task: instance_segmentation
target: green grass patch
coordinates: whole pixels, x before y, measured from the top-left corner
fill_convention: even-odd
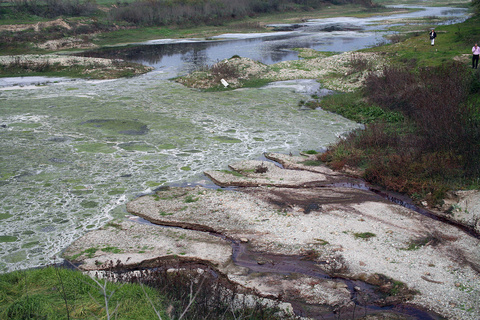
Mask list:
[[[411,240],[407,248],[403,249],[409,251],[411,251],[418,250],[425,246],[430,245],[435,245],[439,243],[440,242],[440,238],[434,235],[430,234],[416,239]]]
[[[342,93],[330,95],[324,97],[313,105],[314,108],[320,107],[324,110],[333,112],[356,122],[365,124],[377,121],[382,121],[390,123],[399,123],[405,120],[403,115],[399,112],[385,110],[378,106],[367,102],[364,99],[361,92],[354,92],[352,93]]]
[[[19,271],[0,275],[0,290],[2,299],[0,299],[0,319],[9,319],[106,319],[106,310],[103,296],[99,286],[89,277],[77,271],[60,268],[47,267],[46,268],[24,271]],[[108,283],[105,284],[107,294],[113,293],[109,302],[110,312],[116,309],[115,318],[120,319],[157,319],[155,313],[148,300],[152,301],[161,312],[162,317],[166,318],[162,306],[163,297],[149,287],[142,287],[137,284]],[[99,284],[104,284],[102,279]]]
[[[235,171],[227,170],[220,170],[220,172],[233,175],[237,177],[242,177],[244,176],[240,173]],[[218,189],[216,190],[220,190],[222,189]]]
[[[107,246],[109,247],[105,247],[100,250],[104,252],[117,253],[121,253],[124,251],[117,247]]]
[[[299,162],[302,164],[306,166],[319,166],[323,164],[323,162],[319,160],[305,160],[307,161]]]
[[[369,239],[376,236],[376,234],[369,232],[365,232],[361,233],[355,233],[353,234],[356,239],[358,238],[363,239]]]
[[[424,32],[419,32],[410,36],[407,40],[393,44],[361,50],[361,51],[378,52],[386,53],[393,63],[397,65],[407,64],[411,67],[416,68],[430,66],[438,66],[451,61],[456,57],[466,54],[471,55],[471,49],[474,43],[478,41],[477,36],[480,32],[480,17],[473,17],[460,24],[437,26],[435,30],[437,34],[435,42],[435,46],[431,46],[428,37],[429,26],[423,27]],[[465,60],[466,65],[471,64],[470,59]]]
[[[198,201],[199,199],[199,197],[195,197],[192,195],[187,195],[185,198],[184,202],[187,203],[193,203]]]
[[[317,238],[316,238],[313,240],[317,242],[315,243],[323,246],[329,244],[329,242],[323,239]]]

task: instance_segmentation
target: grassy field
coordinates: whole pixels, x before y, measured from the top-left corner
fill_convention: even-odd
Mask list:
[[[454,58],[466,60],[470,59],[471,49],[474,43],[479,40],[480,29],[479,20],[476,18],[461,24],[440,26],[435,28],[437,35],[435,42],[435,46],[431,46],[428,35],[429,27],[423,27],[420,31],[417,25],[414,31],[407,32],[405,36],[405,41],[374,48],[363,50],[373,52],[383,52],[392,57],[395,63],[409,64],[413,63],[419,66],[437,66],[453,60]],[[468,55],[462,59],[462,55]]]
[[[84,275],[80,272],[61,268],[49,267],[45,268],[26,271],[19,271],[0,275],[0,319],[108,319],[112,318],[125,319],[154,319],[158,318],[148,299],[161,311],[161,316],[167,318],[163,306],[164,298],[158,292],[146,286],[126,284],[105,283],[102,279],[97,283],[89,277]],[[104,293],[108,296],[112,294],[108,302],[110,316],[108,318]]]
[[[79,271],[56,267],[51,267],[0,274],[0,319],[16,320],[25,319],[117,319],[121,320],[144,319],[210,319],[227,320],[242,319],[271,320],[292,320],[297,318],[292,315],[286,314],[273,304],[266,307],[259,300],[246,302],[232,300],[236,292],[234,288],[227,291],[228,283],[209,273],[200,274],[187,267],[183,272],[172,272],[160,265],[158,270],[143,275],[141,280],[147,284],[140,284],[139,279],[132,275],[123,276],[120,282],[89,277]]]

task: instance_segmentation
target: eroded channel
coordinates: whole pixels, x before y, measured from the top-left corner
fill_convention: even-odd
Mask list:
[[[307,252],[303,255],[283,255],[252,251],[248,243],[232,239],[214,231],[208,231],[208,227],[197,225],[174,224],[166,225],[154,223],[142,218],[135,218],[136,223],[155,225],[160,228],[186,229],[204,232],[228,241],[231,245],[232,251],[232,261],[236,266],[248,269],[248,274],[253,274],[267,283],[275,283],[280,287],[285,285],[281,282],[305,278],[310,284],[314,283],[329,282],[328,286],[339,288],[343,288],[349,292],[348,297],[349,301],[338,302],[338,305],[308,303],[308,295],[302,295],[299,284],[291,284],[291,288],[285,290],[285,294],[280,298],[274,295],[260,295],[260,297],[290,303],[296,316],[312,319],[359,319],[369,315],[376,315],[390,319],[440,320],[444,318],[436,314],[408,303],[408,301],[415,292],[407,289],[394,297],[390,295],[392,280],[378,275],[371,277],[369,283],[358,279],[350,279],[340,275],[343,267],[343,261],[316,261],[312,256],[314,252]],[[217,283],[230,286],[242,286],[229,280],[227,275],[215,268],[212,264],[190,258],[186,259],[176,256],[141,262],[144,267],[131,267],[124,269],[121,264],[115,268],[109,267],[105,269],[119,275],[128,274],[133,270],[145,272],[144,279],[151,279],[148,275],[151,270],[167,269],[196,274],[200,268],[215,278]],[[258,295],[255,291],[242,288],[242,292],[251,292],[251,294]],[[112,261],[109,266],[114,266],[116,261]]]

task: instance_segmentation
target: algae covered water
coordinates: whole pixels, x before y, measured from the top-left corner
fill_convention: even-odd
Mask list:
[[[359,126],[339,116],[319,110],[304,110],[297,105],[306,95],[294,91],[300,86],[298,82],[262,88],[217,92],[200,92],[165,79],[165,75],[158,71],[135,78],[96,82],[74,81],[0,91],[0,226],[0,268],[1,272],[53,263],[65,247],[89,230],[101,227],[114,217],[125,216],[124,203],[138,195],[149,192],[162,185],[186,183],[210,184],[202,174],[205,170],[226,169],[229,163],[238,160],[260,158],[263,152],[272,151],[297,153],[302,150],[322,148],[335,141],[340,135]]]

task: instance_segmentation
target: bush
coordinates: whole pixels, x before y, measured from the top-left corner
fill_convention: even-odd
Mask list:
[[[217,25],[229,20],[264,13],[284,11],[288,11],[301,8],[308,10],[312,8],[318,8],[328,3],[339,4],[352,3],[358,3],[365,6],[371,7],[373,3],[369,0],[340,1],[332,0],[328,1],[318,0],[271,0],[267,1],[263,0],[238,0],[234,1],[226,0],[187,1],[183,0],[139,0],[124,6],[119,6],[108,13],[112,20],[123,20],[131,23],[143,25],[193,24],[197,24],[201,23]]]
[[[82,2],[79,0],[14,0],[13,2],[15,10],[18,12],[22,12],[43,17],[54,18],[62,15],[69,16],[89,16],[93,14],[97,11],[97,7],[94,1],[86,0]]]
[[[403,119],[396,122],[386,122],[382,117],[382,112],[375,112],[366,124],[365,130],[358,130],[351,133],[336,145],[328,149],[320,158],[338,170],[347,165],[364,168],[364,178],[369,182],[383,186],[388,189],[409,194],[433,195],[427,200],[434,204],[446,190],[477,182],[480,175],[480,115],[479,74],[454,63],[444,66],[419,69],[416,73],[400,68],[390,67],[385,69],[383,74],[372,74],[368,76],[364,93],[368,102],[364,103],[369,109],[378,105],[384,112],[403,115]],[[346,103],[331,109],[346,110],[345,114],[353,113],[352,119],[364,114],[362,103]]]
[[[216,63],[210,67],[210,71],[215,80],[215,82],[219,82],[222,78],[233,79],[237,78],[241,75],[237,67],[229,62],[229,60],[225,60]]]
[[[479,142],[474,141],[479,134],[479,127],[478,112],[473,105],[467,103],[468,95],[479,85],[476,77],[472,77],[468,70],[455,62],[444,66],[420,69],[417,74],[397,68],[386,68],[383,75],[370,74],[366,82],[366,93],[370,100],[386,109],[397,110],[413,121],[417,129],[417,134],[425,139],[423,147],[430,151],[442,150],[460,154],[470,154],[474,156],[479,154]],[[472,163],[472,159],[465,159],[467,164]]]

